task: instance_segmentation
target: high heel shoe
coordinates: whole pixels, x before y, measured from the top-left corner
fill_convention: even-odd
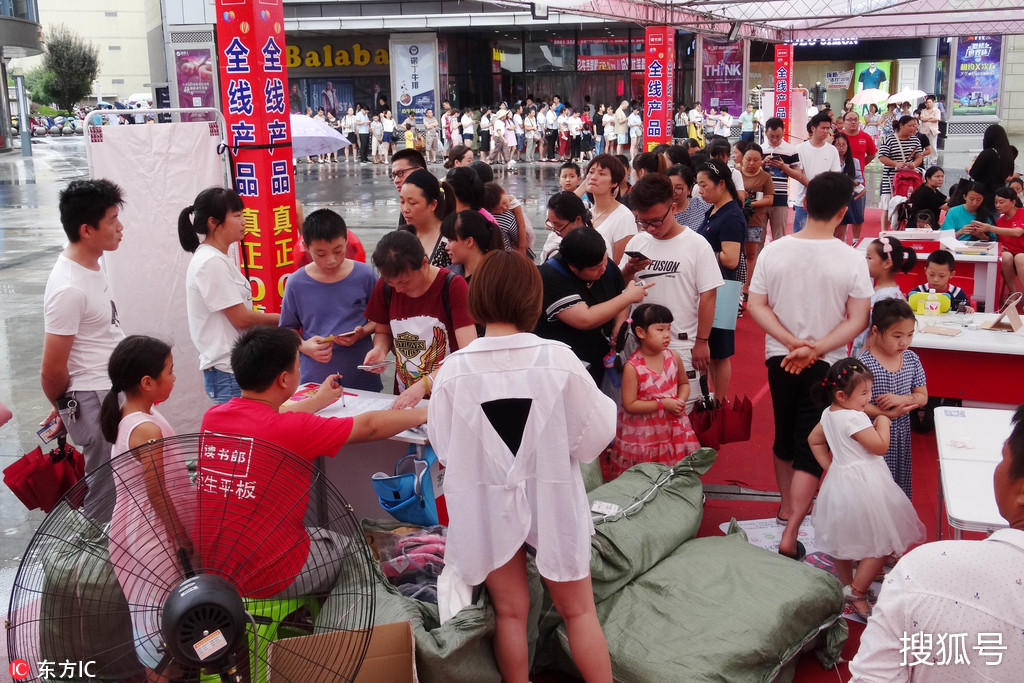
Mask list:
[[[867,591],[860,591],[852,587],[852,585],[845,585],[843,588],[844,601],[852,606],[855,612],[858,616],[866,621],[872,615],[872,609]],[[859,602],[868,606],[866,610],[859,609],[857,605]]]

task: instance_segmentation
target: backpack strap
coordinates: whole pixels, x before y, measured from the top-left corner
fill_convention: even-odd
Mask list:
[[[553,256],[545,261],[545,264],[550,265],[562,274],[568,278],[571,279],[570,273],[563,263]]]
[[[449,291],[452,280],[456,277],[455,273],[448,271],[442,285],[442,303],[448,320],[454,331],[454,322],[452,314]],[[390,309],[393,290],[391,286],[386,283],[383,286],[383,295],[386,309]]]

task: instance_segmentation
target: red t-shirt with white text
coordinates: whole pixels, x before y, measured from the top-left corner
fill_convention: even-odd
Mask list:
[[[308,506],[311,483],[308,468],[295,464],[281,454],[253,443],[252,438],[269,442],[311,464],[317,456],[334,456],[351,435],[353,418],[327,418],[305,413],[280,413],[265,403],[243,398],[235,398],[208,410],[202,421],[197,481],[199,508],[196,548],[203,571],[222,575],[235,583],[244,597],[270,598],[288,587],[305,563],[309,550],[309,537],[303,522]]]

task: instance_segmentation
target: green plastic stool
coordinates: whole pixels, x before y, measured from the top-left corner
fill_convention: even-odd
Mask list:
[[[267,651],[269,642],[308,634],[308,630],[281,624],[285,619],[304,607],[308,608],[314,621],[318,615],[321,607],[320,601],[316,597],[308,596],[286,599],[243,599],[246,610],[252,615],[257,627],[257,635],[251,632],[251,623],[246,623],[246,631],[250,656],[249,671],[254,671],[256,658],[260,662],[258,681],[264,683],[267,679]],[[208,674],[201,677],[202,683],[220,683],[220,674]],[[254,638],[258,637],[254,646]]]

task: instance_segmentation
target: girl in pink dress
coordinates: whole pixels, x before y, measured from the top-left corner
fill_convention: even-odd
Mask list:
[[[635,309],[628,321],[641,346],[628,360],[623,369],[620,407],[615,441],[607,456],[602,459],[602,473],[606,481],[613,479],[632,466],[644,462],[657,462],[672,466],[701,446],[685,413],[685,403],[689,393],[689,385],[679,356],[669,348],[673,316],[668,308],[655,304],[643,304]]]

